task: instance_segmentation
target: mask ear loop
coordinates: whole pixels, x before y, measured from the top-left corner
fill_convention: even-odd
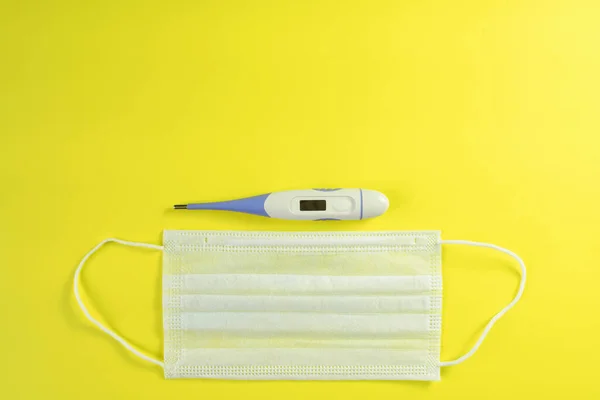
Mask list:
[[[465,245],[495,249],[512,257],[517,260],[521,269],[521,279],[517,293],[511,302],[501,310],[488,322],[479,338],[472,348],[464,355],[454,360],[440,362],[440,366],[443,367],[455,365],[460,363],[471,357],[478,349],[495,323],[519,301],[524,291],[526,280],[526,268],[522,259],[515,253],[507,249],[492,244],[477,242],[462,240],[442,240],[440,244],[454,244]]]
[[[113,242],[128,246],[147,248],[163,251],[163,246],[137,242],[126,241],[113,238],[109,238],[104,240],[97,245],[84,256],[77,268],[74,275],[74,283],[73,287],[75,298],[78,304],[86,318],[104,332],[110,336],[135,355],[140,358],[160,366],[164,368],[164,363],[158,360],[148,356],[135,349],[130,343],[94,318],[89,312],[80,295],[78,285],[79,287],[80,275],[85,262],[101,247],[108,242]]]

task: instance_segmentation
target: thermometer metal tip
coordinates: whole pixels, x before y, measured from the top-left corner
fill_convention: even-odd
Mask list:
[[[176,209],[187,209],[188,207],[188,205],[186,204],[181,204],[177,205],[174,205],[173,208]]]

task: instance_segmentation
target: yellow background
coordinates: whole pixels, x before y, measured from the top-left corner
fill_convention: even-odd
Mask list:
[[[0,10],[0,263],[1,398],[112,399],[153,398],[260,399],[347,398],[444,399],[598,398],[599,318],[600,132],[600,3],[580,0],[500,1],[214,1],[195,2],[101,1],[3,1]],[[339,230],[390,230],[441,229],[444,238],[489,241],[512,249],[526,259],[530,276],[522,302],[499,322],[474,358],[442,371],[442,382],[292,382],[164,381],[160,369],[135,358],[84,320],[74,303],[71,288],[73,270],[86,251],[106,237],[161,243],[162,229]],[[161,358],[160,253],[109,245],[90,262],[81,282],[96,315],[141,348]],[[444,310],[442,359],[454,358],[468,349],[486,321],[514,295],[518,281],[517,267],[510,259],[488,250],[444,247]],[[219,200],[288,189],[312,187],[358,187],[378,189],[389,196],[392,208],[379,219],[351,222],[293,222],[214,212],[176,212],[168,209],[174,203]]]

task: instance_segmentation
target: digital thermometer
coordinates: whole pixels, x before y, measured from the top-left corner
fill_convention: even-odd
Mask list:
[[[379,216],[388,209],[389,202],[386,196],[379,192],[365,189],[310,189],[306,190],[298,190],[275,192],[247,198],[220,202],[179,205],[175,205],[174,209],[203,210],[219,210],[240,212],[281,219],[298,220],[357,220]]]

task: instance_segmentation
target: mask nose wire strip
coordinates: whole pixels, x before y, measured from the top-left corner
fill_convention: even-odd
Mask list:
[[[487,324],[479,338],[472,348],[464,355],[454,360],[439,362],[442,367],[455,365],[460,363],[471,357],[478,349],[495,323],[519,301],[524,291],[526,280],[526,268],[524,262],[518,255],[511,251],[493,244],[461,240],[442,240],[440,244],[454,244],[488,248],[494,249],[510,256],[517,260],[521,269],[521,279],[518,290],[512,301],[495,315],[492,318]]]
[[[135,355],[147,361],[164,368],[164,363],[158,360],[148,356],[142,353],[135,348],[123,338],[105,326],[97,320],[90,314],[81,297],[78,288],[82,269],[85,263],[100,247],[109,242],[113,242],[128,246],[147,248],[163,251],[163,246],[137,242],[126,241],[113,238],[109,238],[104,240],[97,245],[84,256],[77,268],[74,275],[74,283],[73,287],[75,298],[78,304],[86,318],[104,332],[110,336]]]

